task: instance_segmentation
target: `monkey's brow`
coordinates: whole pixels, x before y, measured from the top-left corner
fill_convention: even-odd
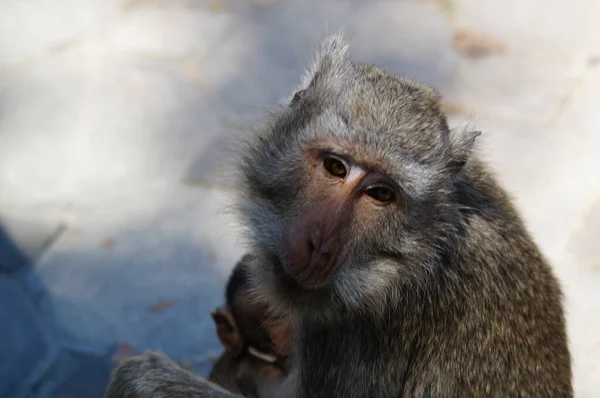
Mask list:
[[[326,149],[321,152],[322,155],[331,154],[339,157],[343,160],[350,164],[359,166],[370,173],[380,174],[383,178],[391,180],[395,183],[398,174],[393,172],[393,171],[373,158],[361,159],[362,156],[358,157],[350,153],[344,152],[341,153],[335,150],[326,150]]]
[[[325,142],[314,142],[307,144],[307,149],[315,155],[321,157],[328,155],[332,155],[340,158],[350,164],[358,165],[368,171],[380,173],[386,176],[392,177],[393,173],[389,166],[384,161],[377,159],[375,155],[364,154],[364,149],[358,148],[352,148],[347,145],[338,145],[329,141]]]
[[[395,167],[388,160],[384,154],[379,155],[366,153],[364,145],[360,143],[353,143],[343,142],[339,143],[332,139],[318,139],[305,143],[305,150],[312,154],[312,156],[319,157],[330,154],[338,157],[350,164],[354,164],[359,166],[372,173],[378,173],[394,187],[405,194],[409,191],[405,185],[407,177],[406,170]],[[401,155],[409,159],[411,157],[407,155]]]

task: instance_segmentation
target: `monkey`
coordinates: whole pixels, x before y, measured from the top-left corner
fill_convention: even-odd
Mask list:
[[[285,374],[283,370],[278,366],[256,356],[246,354],[241,357],[237,357],[229,352],[225,352],[216,362],[210,375],[207,381],[212,382],[230,392],[240,396],[256,398],[271,397],[276,397],[279,390],[279,386],[284,382]]]
[[[253,257],[247,253],[235,266],[226,284],[225,306],[217,309],[211,314],[217,328],[218,337],[226,350],[216,362],[208,379],[229,391],[248,397],[256,397],[260,398],[270,396],[284,378],[288,369],[292,346],[292,335],[291,324],[283,318],[274,319],[267,314],[266,303],[252,300],[249,289],[247,264]]]
[[[294,330],[293,364],[280,397],[573,397],[571,363],[565,324],[562,287],[511,200],[474,145],[481,133],[467,128],[449,128],[436,90],[375,65],[354,61],[349,54],[349,43],[339,34],[325,40],[303,83],[288,102],[269,114],[262,127],[254,130],[240,156],[239,213],[247,234],[249,250],[256,259],[248,267],[252,290],[276,314],[289,314]],[[183,371],[162,354],[152,353],[125,361],[113,374],[105,397],[214,397],[235,396],[210,383]]]

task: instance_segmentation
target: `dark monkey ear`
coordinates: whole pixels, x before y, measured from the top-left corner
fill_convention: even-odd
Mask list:
[[[228,307],[221,307],[211,314],[217,328],[217,334],[221,342],[227,351],[236,357],[241,353],[245,343],[238,329],[232,314]]]
[[[447,164],[447,165],[450,170],[458,172],[465,164],[471,155],[477,137],[481,135],[481,131],[472,131],[461,129],[450,130],[449,141],[449,146],[447,154],[449,158]]]
[[[321,42],[313,60],[310,66],[306,72],[302,80],[302,88],[307,88],[312,85],[324,75],[335,75],[337,71],[344,68],[348,64],[350,43],[345,38],[342,31],[327,37]]]

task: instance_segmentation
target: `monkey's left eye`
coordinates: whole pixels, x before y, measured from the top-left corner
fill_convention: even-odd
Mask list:
[[[384,186],[375,186],[367,189],[365,193],[372,198],[379,202],[383,204],[387,204],[395,200],[395,193],[391,189]]]
[[[346,177],[347,173],[346,167],[342,161],[333,157],[326,157],[323,164],[326,170],[332,175],[336,177],[342,178]]]

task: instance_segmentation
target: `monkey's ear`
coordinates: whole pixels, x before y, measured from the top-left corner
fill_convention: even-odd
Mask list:
[[[217,334],[221,342],[227,351],[236,357],[241,353],[245,343],[238,329],[232,314],[228,307],[217,308],[216,312],[210,313],[217,327]]]
[[[451,170],[458,171],[463,167],[471,155],[477,137],[481,135],[481,131],[474,131],[463,129],[450,130],[450,150],[448,166]]]
[[[317,77],[339,69],[345,64],[346,64],[349,56],[349,43],[345,38],[343,32],[340,31],[339,33],[331,35],[321,42],[321,43],[314,59],[309,69],[305,74],[302,85],[305,88],[309,87]]]

